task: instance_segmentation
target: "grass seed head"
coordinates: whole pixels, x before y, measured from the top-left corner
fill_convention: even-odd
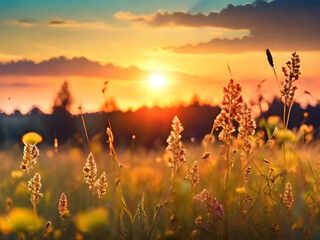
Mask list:
[[[31,170],[36,163],[37,159],[39,155],[39,151],[36,145],[34,144],[28,144],[24,146],[24,151],[23,160],[20,166],[20,167],[23,171],[27,171],[29,175],[30,174]]]
[[[94,157],[92,153],[89,153],[86,163],[83,169],[84,175],[85,180],[88,185],[89,185],[89,189],[90,191],[94,191],[96,177],[97,175],[97,168],[96,163]]]
[[[169,136],[167,140],[168,145],[166,149],[166,151],[167,151],[172,154],[172,157],[169,162],[169,166],[175,169],[182,163],[186,162],[185,154],[185,150],[182,146],[181,136],[180,133],[184,130],[178,117],[176,115],[173,120],[172,129]]]
[[[59,210],[60,218],[63,219],[69,216],[69,212],[68,207],[67,197],[64,192],[63,192],[60,197],[59,201],[59,205],[58,210]]]
[[[285,187],[283,197],[283,201],[287,209],[290,209],[292,206],[294,202],[294,198],[292,190],[292,187],[290,183],[288,182]]]
[[[41,177],[39,173],[36,173],[32,179],[28,181],[28,188],[31,194],[31,198],[30,199],[33,206],[36,210],[40,197],[43,197],[43,194],[41,193],[40,192],[42,186],[41,181]]]
[[[106,174],[107,173],[103,172],[99,179],[98,178],[96,185],[99,199],[100,197],[101,199],[106,192],[107,184],[107,182]]]

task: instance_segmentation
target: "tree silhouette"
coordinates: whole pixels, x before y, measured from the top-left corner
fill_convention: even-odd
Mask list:
[[[69,113],[71,105],[72,105],[72,97],[69,89],[69,85],[67,81],[63,81],[65,82],[62,84],[61,88],[57,94],[57,95],[54,101],[53,112],[56,112]]]

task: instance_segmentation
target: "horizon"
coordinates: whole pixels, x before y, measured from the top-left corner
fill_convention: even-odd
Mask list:
[[[0,109],[8,113],[18,109],[25,114],[34,104],[46,112],[50,112],[53,100],[65,80],[69,82],[71,92],[74,98],[74,105],[70,112],[77,113],[77,107],[81,104],[84,110],[90,112],[98,111],[105,99],[101,91],[104,87],[104,83],[108,80],[107,98],[114,98],[121,110],[137,109],[143,106],[169,106],[178,102],[188,102],[197,94],[202,101],[213,105],[221,102],[223,87],[231,77],[242,85],[245,99],[249,102],[256,100],[257,85],[263,80],[262,91],[265,98],[269,100],[280,95],[276,88],[276,80],[272,69],[267,62],[265,51],[268,47],[273,55],[276,71],[280,81],[285,80],[281,69],[290,58],[292,52],[297,51],[301,59],[301,77],[298,82],[297,101],[303,105],[316,104],[319,98],[317,93],[320,89],[319,80],[320,74],[316,64],[320,54],[320,36],[317,30],[320,26],[320,20],[317,13],[320,8],[320,0],[301,0],[247,1],[241,0],[227,1],[189,0],[183,3],[166,1],[161,2],[136,0],[115,3],[110,1],[103,2],[95,0],[90,4],[83,1],[56,1],[56,5],[38,0],[30,0],[23,2],[5,0],[0,2],[0,32],[3,37],[0,41]],[[151,81],[154,75],[160,76],[161,85]],[[299,21],[295,20],[296,15],[300,16]],[[232,77],[227,67],[230,66]],[[311,94],[304,94],[305,90]],[[294,26],[289,22],[295,22]]]

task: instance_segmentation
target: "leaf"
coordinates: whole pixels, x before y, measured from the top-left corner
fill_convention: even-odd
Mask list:
[[[138,205],[133,221],[133,229],[136,231],[134,235],[135,237],[135,239],[139,239],[144,240],[147,238],[148,232],[148,222],[146,213],[144,207],[144,192],[142,196],[142,197],[138,204]]]
[[[125,199],[123,195],[121,185],[120,180],[118,180],[116,185],[118,197],[120,201],[120,205],[121,209],[119,218],[120,222],[120,235],[122,239],[133,239],[132,234],[132,228],[133,218],[131,213],[127,206]]]

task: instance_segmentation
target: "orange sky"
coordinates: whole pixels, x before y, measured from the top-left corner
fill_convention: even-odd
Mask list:
[[[29,59],[37,63],[61,55],[71,59],[75,57],[84,57],[89,60],[103,65],[111,63],[118,67],[119,72],[117,76],[92,73],[80,74],[75,71],[71,73],[58,75],[51,72],[29,73],[27,66],[22,73],[13,72],[7,73],[7,66],[0,67],[0,109],[10,113],[18,107],[24,114],[35,104],[46,112],[50,111],[56,94],[64,80],[68,80],[74,101],[73,112],[77,112],[77,108],[81,101],[85,111],[97,111],[103,103],[102,90],[104,81],[108,80],[108,96],[113,97],[121,109],[126,110],[130,108],[135,109],[143,105],[151,106],[155,104],[162,106],[189,101],[195,93],[206,103],[220,103],[222,96],[222,87],[227,84],[230,77],[227,66],[227,62],[231,69],[233,78],[241,83],[245,97],[248,101],[257,99],[256,87],[259,82],[266,79],[263,89],[266,97],[271,98],[274,94],[278,94],[277,87],[272,70],[266,60],[265,49],[270,48],[274,57],[275,65],[279,78],[283,79],[281,68],[290,58],[291,52],[296,50],[301,58],[301,78],[298,83],[300,94],[307,89],[314,97],[301,97],[298,101],[315,103],[314,98],[318,98],[320,72],[317,63],[320,58],[319,37],[314,29],[318,29],[317,14],[312,15],[319,6],[310,6],[304,1],[297,1],[289,6],[292,12],[298,12],[303,8],[310,18],[300,21],[294,29],[288,28],[286,21],[292,16],[281,13],[283,0],[279,0],[257,4],[240,5],[247,1],[229,1],[236,6],[228,7],[224,1],[218,1],[214,4],[207,1],[188,0],[183,4],[166,1],[160,6],[158,2],[153,0],[147,3],[138,0],[125,4],[94,1],[91,7],[86,6],[84,1],[76,2],[71,1],[70,5],[58,0],[56,8],[44,3],[36,9],[14,0],[11,5],[7,2],[0,2],[0,62],[4,63],[14,60]],[[166,81],[162,88],[156,88],[148,83],[152,73],[161,73]],[[270,20],[270,26],[255,15],[256,10],[260,12],[262,17],[272,17],[276,20]],[[139,75],[126,72],[126,68],[132,66],[139,68]],[[236,18],[238,9],[248,12],[241,19]],[[72,5],[74,9],[67,14]],[[105,13],[101,9],[109,9]]]

